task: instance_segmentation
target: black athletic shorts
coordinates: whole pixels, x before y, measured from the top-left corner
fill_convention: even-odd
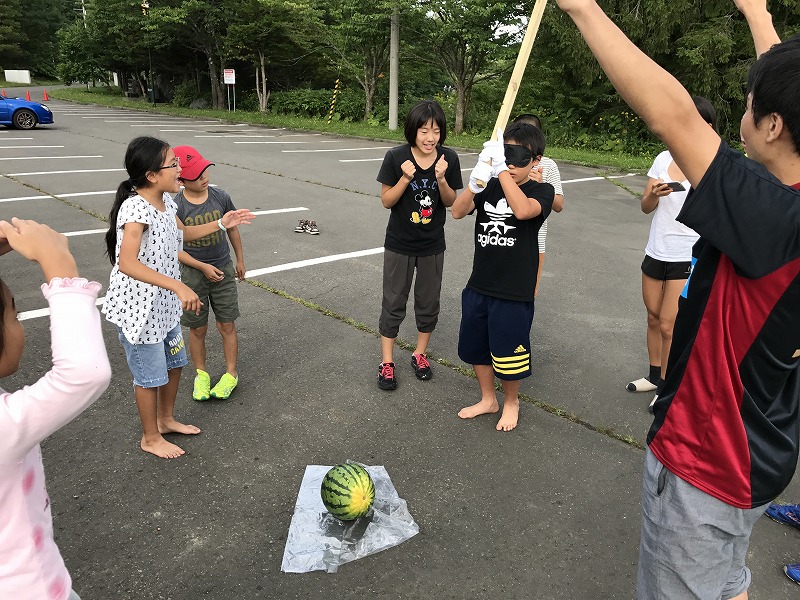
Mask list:
[[[655,259],[646,254],[640,268],[647,277],[661,281],[672,280],[681,280],[688,279],[691,273],[691,261],[679,262],[668,262]]]

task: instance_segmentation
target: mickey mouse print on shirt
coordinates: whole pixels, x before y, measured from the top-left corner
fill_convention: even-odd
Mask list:
[[[423,190],[415,195],[416,202],[419,203],[420,207],[419,211],[412,212],[411,221],[416,224],[419,223],[426,224],[430,223],[433,212],[434,201],[431,196],[428,190]]]

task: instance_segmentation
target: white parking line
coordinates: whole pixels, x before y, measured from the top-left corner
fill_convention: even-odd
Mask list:
[[[103,158],[103,155],[87,155],[83,156],[45,156],[23,157],[4,157],[0,159],[5,161],[10,160],[37,160],[64,159],[87,158]]]
[[[323,152],[333,152],[354,151],[388,149],[394,146],[386,146],[384,147],[368,147],[352,148],[330,149],[289,150],[284,150],[281,152],[294,153],[300,153]]]
[[[54,194],[55,197],[61,198],[80,197],[85,196],[100,195],[115,194],[117,190],[110,190],[106,191],[86,192],[76,193],[58,194]]]
[[[30,145],[24,146],[26,145],[8,146],[0,145],[0,149],[21,149],[44,148],[63,148],[66,146],[60,145]]]
[[[356,162],[365,162],[382,161],[385,159],[382,157],[380,158],[357,159],[340,159],[339,162],[347,163]],[[470,170],[472,169],[468,169],[466,170]]]
[[[17,138],[9,138],[2,141],[13,141],[28,140],[32,140],[35,138],[29,137],[21,137]]]
[[[305,207],[291,207],[293,208],[275,209],[252,212],[255,215],[267,215],[289,213],[295,212],[308,211],[309,209]],[[95,229],[74,231],[63,233],[67,237],[73,237],[98,234],[108,232],[108,227],[103,229]],[[64,197],[68,195],[60,195],[57,197]]]
[[[105,233],[108,231],[108,227],[103,229],[97,229],[77,231],[64,233],[65,237],[71,237],[87,235],[94,234]]]
[[[322,134],[314,134],[310,133],[274,135],[264,135],[253,133],[245,133],[243,134],[211,134],[194,136],[197,138],[231,138],[246,139],[273,138],[304,137],[319,136]],[[319,143],[324,143],[326,140],[320,140]],[[330,140],[333,141],[341,141],[339,140]]]
[[[214,138],[237,137],[276,137],[273,135],[258,135],[254,134],[250,135],[246,134],[209,134],[205,135],[196,136],[194,137],[201,138]],[[259,132],[268,131],[282,131],[284,128],[278,128],[276,129],[264,129],[254,130]],[[322,135],[320,134],[308,134],[311,135]]]
[[[62,174],[85,173],[112,172],[125,171],[124,167],[114,169],[98,169],[76,170],[52,171],[33,172],[17,173],[10,173],[5,176],[11,177],[26,176],[41,175]]]
[[[49,196],[31,196],[27,197],[17,197],[2,199],[0,199],[0,202],[4,203],[7,202],[22,201],[26,200],[45,199],[49,198]]]
[[[233,144],[306,144],[311,142],[301,141],[282,141],[278,140],[274,141],[264,141],[258,140],[260,141],[234,141]]]
[[[375,248],[347,253],[333,255],[293,262],[266,268],[247,271],[244,277],[255,277],[265,274],[300,268],[320,264],[382,253],[384,252],[384,247]]]
[[[610,175],[606,177],[600,176],[596,176],[566,180],[561,181],[562,184],[604,180],[605,179],[613,179],[629,177],[638,175],[634,173],[629,173],[622,175]],[[472,170],[472,168],[461,169],[462,173],[463,172]]]
[[[49,316],[50,312],[50,308],[44,308],[42,309],[32,310],[18,313],[18,320],[22,321],[37,318]],[[95,304],[98,306],[102,305],[106,297],[101,297],[96,300]]]

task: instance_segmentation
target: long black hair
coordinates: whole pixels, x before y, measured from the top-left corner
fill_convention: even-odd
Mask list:
[[[129,143],[124,160],[124,165],[129,178],[119,184],[113,204],[109,214],[109,229],[105,236],[106,244],[106,253],[112,265],[116,263],[116,247],[118,230],[117,225],[117,216],[120,208],[124,201],[135,194],[136,188],[145,188],[150,185],[147,179],[147,173],[158,171],[161,166],[170,146],[167,142],[150,136],[142,136],[134,139]]]

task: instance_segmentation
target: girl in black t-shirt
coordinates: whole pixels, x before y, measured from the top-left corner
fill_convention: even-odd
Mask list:
[[[418,332],[417,343],[411,362],[417,377],[424,381],[432,377],[431,365],[425,355],[430,338],[438,319],[445,243],[444,228],[447,207],[452,205],[456,197],[456,190],[463,187],[459,159],[454,151],[441,145],[446,139],[446,118],[439,104],[431,100],[418,102],[410,111],[405,122],[404,133],[408,143],[387,152],[376,180],[382,184],[381,201],[384,207],[391,210],[385,241],[382,309],[379,324],[381,338],[382,360],[379,367],[378,384],[381,389],[394,390],[397,384],[394,372],[393,352],[394,342],[406,313],[406,306],[415,270],[414,309]]]

